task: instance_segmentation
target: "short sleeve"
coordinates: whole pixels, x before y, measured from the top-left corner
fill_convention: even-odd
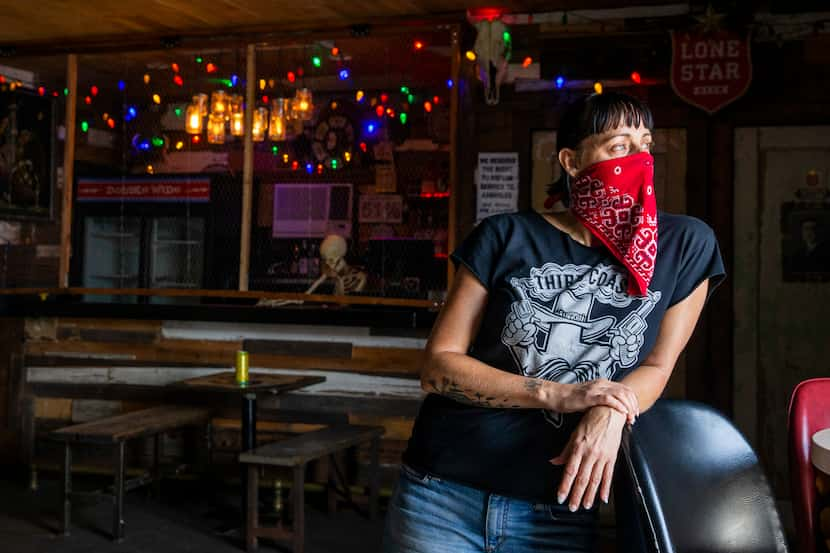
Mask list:
[[[684,242],[677,282],[669,306],[673,306],[686,298],[705,280],[709,280],[709,287],[707,293],[707,299],[725,277],[725,271],[719,247],[713,231],[710,227],[701,221],[695,219],[695,223],[689,226],[688,233]]]
[[[450,257],[457,269],[460,263],[471,271],[487,290],[491,289],[495,264],[500,246],[500,239],[495,225],[491,218],[486,218],[480,222],[453,252]]]

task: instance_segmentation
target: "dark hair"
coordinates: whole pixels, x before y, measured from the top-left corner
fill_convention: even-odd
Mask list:
[[[653,129],[653,116],[647,105],[638,99],[620,92],[606,92],[601,94],[592,94],[584,96],[567,106],[561,118],[557,134],[556,154],[564,148],[576,149],[585,138],[617,128],[621,123],[627,126],[638,127],[642,124],[647,128]],[[569,176],[563,169],[560,179],[548,187],[548,195],[557,196],[568,206]]]

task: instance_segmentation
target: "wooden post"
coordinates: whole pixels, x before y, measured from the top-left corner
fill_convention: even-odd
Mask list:
[[[239,284],[239,291],[248,291],[250,259],[250,244],[253,178],[253,170],[254,150],[252,136],[252,130],[253,112],[255,108],[255,93],[256,75],[255,44],[248,44],[246,55],[246,92],[244,125],[245,129],[243,153],[243,185],[240,251]]]
[[[458,163],[458,144],[459,88],[460,60],[460,29],[457,25],[452,28],[451,35],[452,52],[451,57],[451,77],[453,86],[450,90],[450,133],[449,142],[450,150],[449,201],[449,217],[447,233],[447,250],[450,254],[455,248],[457,228],[457,219],[458,177],[459,172]],[[447,289],[451,286],[455,272],[453,264],[448,259],[447,270]]]
[[[58,286],[64,288],[69,286],[69,275],[71,250],[72,211],[76,125],[77,77],[77,54],[67,54],[67,86],[69,93],[67,97],[66,111],[63,171],[63,187],[61,221],[61,245],[59,265]]]

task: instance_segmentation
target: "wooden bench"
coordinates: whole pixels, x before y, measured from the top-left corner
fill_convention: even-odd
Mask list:
[[[187,406],[166,405],[137,411],[62,428],[51,433],[54,439],[64,442],[64,450],[63,529],[64,535],[69,535],[71,520],[71,496],[87,495],[72,491],[71,470],[72,456],[71,449],[73,444],[111,445],[115,448],[114,461],[114,482],[112,494],[96,492],[96,496],[111,495],[113,500],[113,539],[120,542],[124,536],[123,498],[124,492],[158,480],[158,464],[160,453],[160,435],[166,432],[189,426],[209,424],[210,410]],[[125,469],[124,462],[125,443],[129,440],[149,436],[154,436],[154,464],[152,477],[144,476],[124,482]]]
[[[266,537],[291,544],[294,553],[302,553],[304,546],[304,491],[306,463],[362,443],[371,442],[369,482],[369,517],[374,520],[378,513],[378,469],[379,441],[384,432],[382,427],[343,424],[305,433],[289,439],[265,445],[241,454],[239,458],[240,462],[248,465],[248,494],[246,534],[246,546],[249,552],[257,550],[259,537]],[[273,527],[259,527],[258,508],[258,483],[259,467],[264,465],[293,468],[292,500],[293,524],[289,530],[280,523]],[[330,492],[334,481],[335,461],[333,457],[330,466]],[[348,499],[348,485],[343,481]]]

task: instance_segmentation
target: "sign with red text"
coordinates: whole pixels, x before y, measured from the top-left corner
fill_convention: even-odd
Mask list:
[[[208,202],[210,198],[210,180],[205,178],[156,177],[144,178],[128,177],[126,178],[82,178],[78,180],[77,189],[77,201],[82,202],[134,201],[139,202],[177,202],[181,201],[200,202]]]
[[[685,101],[712,114],[742,96],[749,87],[752,76],[752,67],[750,51],[750,42],[748,33],[738,33],[730,31],[719,31],[710,33],[672,32],[672,53],[671,84],[676,94]]]

